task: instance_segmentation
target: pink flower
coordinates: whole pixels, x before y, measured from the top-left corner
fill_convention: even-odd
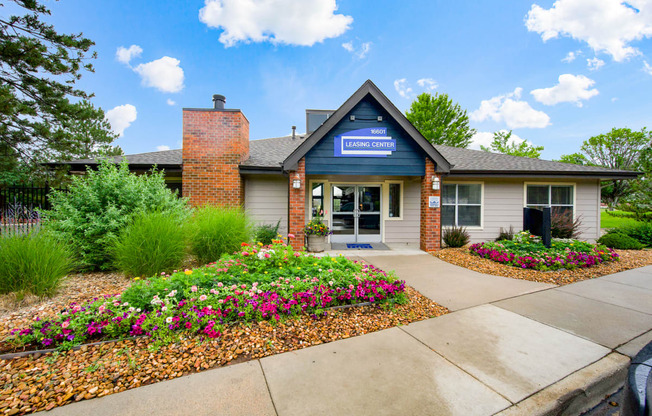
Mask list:
[[[202,295],[199,297],[199,301],[204,301],[208,298],[207,297],[206,295]]]
[[[264,256],[265,258],[269,258],[272,256],[268,253],[265,253]]]
[[[221,288],[222,286],[223,288],[223,283],[222,282],[218,282],[217,286]]]
[[[295,252],[294,255],[295,257],[299,257],[300,255],[300,253],[299,252]]]
[[[191,292],[197,292],[198,289],[197,286],[193,285],[191,288]]]
[[[289,233],[288,236],[288,238],[295,238],[295,235],[291,233]]]
[[[250,253],[246,251],[243,251],[242,254],[244,256],[249,256]]]
[[[61,325],[61,327],[65,329],[66,327],[67,329],[69,325],[69,321],[64,321]]]

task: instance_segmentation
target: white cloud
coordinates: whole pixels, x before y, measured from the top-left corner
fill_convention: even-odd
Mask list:
[[[587,66],[589,70],[594,71],[599,69],[606,64],[605,63],[604,61],[596,57],[595,57],[591,59],[587,59]]]
[[[394,81],[394,86],[396,90],[400,96],[407,99],[411,99],[412,97],[412,92],[413,92],[412,88],[408,86],[407,79],[405,78],[401,78],[403,79],[398,79]]]
[[[349,41],[342,44],[341,46],[346,50],[354,55],[360,59],[364,59],[369,52],[371,48],[372,42],[365,42],[360,45],[360,47],[356,49],[354,46],[353,41]]]
[[[310,46],[325,39],[338,37],[350,28],[353,18],[342,14],[336,14],[337,8],[336,0],[205,0],[205,6],[199,11],[199,19],[209,27],[224,29],[218,40],[227,47],[233,46],[239,42],[263,42],[268,41],[275,44]]]
[[[128,48],[126,48],[121,46],[117,48],[116,55],[116,59],[120,62],[129,65],[132,59],[138,57],[142,54],[143,50],[140,46],[136,45],[132,45]]]
[[[612,99],[611,97],[611,102],[615,102],[618,101],[618,97],[613,97]]]
[[[540,102],[546,105],[554,105],[563,102],[570,102],[575,103],[578,107],[582,107],[582,100],[587,100],[594,96],[598,95],[599,91],[596,89],[588,89],[596,83],[591,79],[582,75],[563,74],[558,77],[559,83],[552,87],[532,90],[531,93],[534,97],[536,101]]]
[[[157,151],[164,151],[171,150],[170,146],[164,145],[160,145],[156,147]]]
[[[567,53],[566,57],[562,59],[562,62],[570,63],[574,61],[578,56],[582,55],[582,51],[580,50],[576,50],[578,51],[571,51]]]
[[[647,61],[643,61],[644,65],[643,70],[650,75],[652,75],[652,67]]]
[[[472,141],[469,148],[477,150],[481,150],[481,146],[490,147],[494,137],[494,133],[490,132],[476,132],[472,138]],[[512,133],[509,140],[508,139],[508,144],[519,144],[525,141],[517,135]],[[502,132],[507,133],[507,130],[499,130]]]
[[[428,92],[430,92],[434,90],[438,87],[438,84],[434,79],[430,78],[422,78],[417,81],[417,84]]]
[[[169,98],[168,98],[166,102],[169,106],[172,106],[176,105],[176,102],[173,100]]]
[[[130,104],[116,106],[116,107],[106,112],[105,117],[111,125],[112,130],[121,137],[124,135],[124,130],[128,128],[137,118],[137,112],[136,107]]]
[[[580,41],[586,42],[596,53],[603,52],[611,55],[614,60],[619,62],[641,53],[638,49],[630,45],[631,42],[652,36],[652,4],[647,0],[630,0],[626,2],[619,0],[556,0],[550,9],[545,9],[534,3],[527,15],[526,24],[528,30],[539,33],[544,41],[562,36],[568,36]]]
[[[144,64],[139,65],[133,69],[141,76],[143,85],[156,88],[161,91],[172,93],[181,91],[183,89],[184,75],[183,69],[179,66],[180,60],[171,57],[165,56],[161,58]]]
[[[504,121],[510,129],[519,128],[544,128],[550,124],[550,117],[544,112],[533,109],[527,102],[520,100],[522,88],[516,88],[514,92],[494,97],[488,100],[483,100],[478,109],[470,113],[469,117],[475,121],[483,121],[489,119],[498,122]]]

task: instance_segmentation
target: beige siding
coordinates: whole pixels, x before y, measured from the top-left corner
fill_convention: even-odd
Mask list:
[[[405,180],[403,187],[404,191],[403,202],[403,213],[402,220],[385,220],[384,223],[385,228],[384,233],[386,243],[414,243],[418,244],[420,240],[420,181],[411,181]]]
[[[593,241],[599,237],[599,219],[600,183],[596,180],[588,180],[586,181],[577,182],[576,189],[576,216],[581,214],[582,230],[581,239],[586,240]]]
[[[482,227],[474,228],[468,228],[472,243],[493,240],[498,236],[501,227],[508,230],[511,224],[516,232],[522,229],[522,216],[525,198],[525,183],[575,183],[575,210],[576,216],[581,216],[583,234],[582,232],[580,239],[592,241],[598,237],[599,229],[598,225],[599,213],[599,182],[595,180],[550,180],[544,181],[529,179],[516,179],[504,178],[488,179],[477,178],[466,182],[483,182],[483,222]],[[465,181],[448,178],[444,183],[464,183]]]
[[[287,234],[288,214],[288,178],[281,176],[252,175],[245,178],[245,208],[254,220],[259,224],[270,224],[274,225],[281,219],[279,231],[283,235]]]

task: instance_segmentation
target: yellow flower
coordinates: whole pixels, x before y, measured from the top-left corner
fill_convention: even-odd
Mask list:
[[[140,277],[136,277],[132,280],[140,280]]]
[[[190,275],[194,272],[191,270],[185,270],[184,274],[185,273],[186,275]]]
[[[263,243],[262,242],[258,242],[258,243],[259,246],[263,246]]]
[[[297,269],[301,269],[301,267],[297,267]]]
[[[264,271],[264,274],[268,274],[268,272],[266,271]]]

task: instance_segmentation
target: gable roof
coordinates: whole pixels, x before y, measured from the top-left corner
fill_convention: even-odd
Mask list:
[[[614,179],[630,179],[638,176],[638,172],[608,169],[600,167],[577,165],[538,159],[534,159],[442,145],[434,145],[437,151],[454,166],[448,174],[458,176],[585,176]],[[289,136],[250,141],[250,157],[240,165],[241,172],[266,171],[281,173],[283,162],[310,136],[298,134],[295,139]],[[170,150],[112,157],[115,163],[120,163],[125,157],[131,166],[136,168],[149,169],[154,165],[167,170],[180,169],[182,164],[182,149]],[[81,159],[57,164],[69,164],[73,170],[84,170],[86,166],[96,165],[98,161],[91,159]]]
[[[316,130],[291,153],[283,162],[283,171],[294,170],[302,157],[321,140],[363,99],[368,95],[374,98],[389,114],[400,126],[435,163],[437,172],[450,172],[451,165],[421,134],[407,119],[403,113],[389,100],[371,80],[368,80],[350,97]]]

